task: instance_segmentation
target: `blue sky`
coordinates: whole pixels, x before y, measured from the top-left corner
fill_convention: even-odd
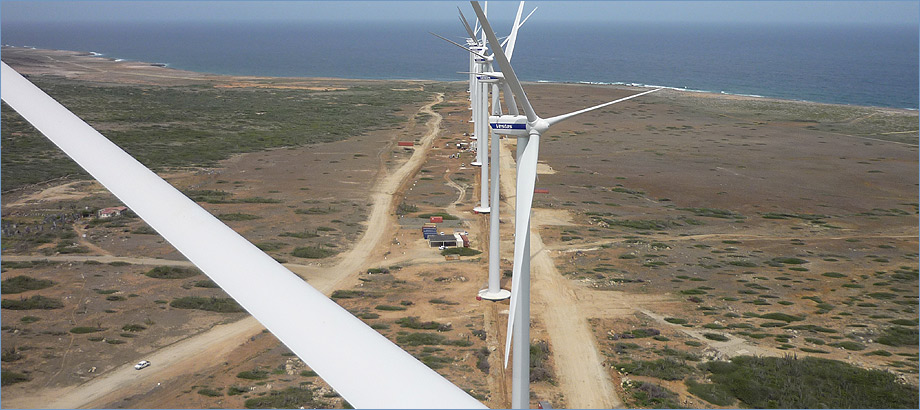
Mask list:
[[[365,1],[252,2],[242,1],[220,2],[210,1],[17,1],[1,0],[0,5],[0,22],[88,21],[235,21],[239,20],[280,21],[344,21],[455,20],[457,5],[468,15],[473,14],[468,2],[403,1],[399,2]],[[840,23],[891,24],[917,24],[920,17],[920,2],[914,1],[600,1],[579,2],[569,1],[549,2],[527,2],[527,11],[538,5],[541,11],[533,15],[535,19],[547,21],[660,22],[681,22],[796,23],[817,24]],[[492,11],[501,16],[512,16],[518,2],[493,2],[489,4]]]

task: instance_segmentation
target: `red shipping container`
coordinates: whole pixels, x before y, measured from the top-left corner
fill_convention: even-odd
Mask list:
[[[534,193],[544,194],[548,194],[549,192],[549,190],[547,189],[536,188],[535,190],[534,188]]]
[[[414,146],[414,142],[408,141],[399,141],[398,144],[398,146]]]
[[[435,223],[442,223],[443,221],[443,217],[439,216],[434,216],[430,217],[430,222]]]

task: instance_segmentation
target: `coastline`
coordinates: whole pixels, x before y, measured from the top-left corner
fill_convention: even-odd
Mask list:
[[[203,79],[215,80],[220,78],[275,79],[317,81],[395,81],[418,82],[465,82],[465,80],[446,80],[415,78],[410,79],[402,78],[360,78],[336,77],[259,76],[223,74],[187,70],[171,66],[169,62],[155,62],[137,61],[108,56],[104,53],[93,51],[82,51],[46,49],[24,46],[1,45],[0,49],[7,51],[23,51],[30,50],[40,54],[55,53],[64,53],[83,58],[130,65],[134,68],[150,67],[171,70],[170,73],[181,73],[188,78],[199,77]],[[649,88],[662,88],[670,91],[709,98],[723,97],[728,99],[741,100],[752,100],[770,102],[784,102],[827,105],[881,110],[895,112],[920,112],[919,108],[890,107],[814,101],[799,99],[792,99],[754,94],[735,93],[723,91],[706,90],[664,85],[627,82],[566,81],[535,80],[537,81],[522,81],[527,84],[551,84],[589,86],[603,86]]]

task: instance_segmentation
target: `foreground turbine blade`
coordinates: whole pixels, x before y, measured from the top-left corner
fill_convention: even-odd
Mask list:
[[[509,61],[500,47],[500,43],[485,16],[482,9],[476,1],[471,1],[471,4],[479,19],[483,30],[493,51],[493,59],[498,63],[501,70],[515,97],[519,100],[523,107],[528,121],[533,122],[539,118],[534,111]]]
[[[360,408],[485,408],[482,404],[395,345],[320,293],[178,191],[8,66],[2,62],[0,91],[2,99],[108,189],[222,288],[353,405]]]
[[[545,119],[550,126],[557,123],[575,116],[608,106],[617,103],[651,93],[661,90],[661,88],[651,90],[639,93],[626,97],[598,105],[573,112],[552,117]]]

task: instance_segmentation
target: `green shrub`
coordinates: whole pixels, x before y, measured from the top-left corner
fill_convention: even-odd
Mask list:
[[[260,216],[242,213],[228,213],[224,214],[219,214],[215,216],[222,221],[246,221],[260,219],[262,218]]]
[[[229,386],[227,390],[227,395],[229,396],[233,396],[242,394],[250,392],[248,388],[235,386]]]
[[[223,298],[211,297],[209,298],[192,296],[188,297],[177,298],[170,302],[171,307],[182,309],[193,309],[224,313],[232,313],[245,311],[236,301],[230,298]]]
[[[402,327],[414,329],[434,330],[445,331],[449,331],[451,326],[439,323],[434,321],[420,322],[418,316],[412,316],[410,317],[406,317],[396,320],[395,324],[396,323]]]
[[[0,305],[3,309],[18,310],[27,310],[40,309],[45,310],[58,309],[63,307],[63,303],[58,299],[53,299],[38,295],[36,295],[27,299],[19,300],[7,299],[3,299]]]
[[[397,335],[397,342],[401,345],[413,346],[426,345],[439,345],[444,343],[446,339],[444,336],[434,333],[410,333],[403,335]]]
[[[801,347],[800,350],[804,352],[813,353],[826,354],[830,352],[824,350],[806,347]]]
[[[895,374],[884,371],[863,369],[843,362],[813,357],[797,358],[789,356],[783,358],[739,356],[728,362],[713,361],[700,365],[701,369],[712,373],[709,378],[723,389],[731,393],[743,403],[738,407],[759,408],[916,408],[918,399],[916,388],[897,382]]]
[[[217,397],[224,396],[222,395],[224,394],[217,390],[209,388],[202,388],[197,391],[198,394],[209,397]]]
[[[912,320],[908,319],[895,319],[888,322],[896,325],[907,326],[917,326],[918,324],[917,320],[916,319]]]
[[[315,232],[310,232],[304,231],[302,232],[284,232],[278,235],[284,237],[294,237],[302,239],[315,238],[320,236]]]
[[[193,286],[203,288],[217,288],[219,287],[213,280],[208,279],[204,280],[196,281],[193,285]]]
[[[912,329],[900,326],[895,326],[884,329],[884,335],[876,339],[876,342],[882,344],[890,346],[917,346],[920,341],[918,341],[918,329]]]
[[[40,318],[35,316],[30,316],[26,315],[28,316],[24,316],[19,320],[23,323],[27,324],[36,322],[40,320]]]
[[[664,319],[664,320],[670,323],[677,324],[685,324],[689,322],[685,319],[679,318],[668,317]]]
[[[192,268],[186,268],[170,266],[158,266],[145,273],[146,276],[159,279],[183,279],[198,275],[201,273],[198,269]]]
[[[75,327],[70,330],[71,333],[78,334],[82,334],[93,333],[103,331],[107,329],[105,328],[91,327],[87,327],[83,326],[85,327]]]
[[[452,248],[448,248],[441,251],[441,255],[450,255],[454,254],[462,256],[474,256],[479,254],[482,252],[475,249],[463,247],[454,247]]]
[[[322,248],[311,246],[305,247],[299,247],[293,250],[291,254],[296,257],[312,259],[318,259],[325,258],[331,256],[335,254],[335,252]]]
[[[307,388],[289,387],[281,391],[271,391],[266,395],[246,400],[244,404],[246,408],[253,409],[257,408],[262,409],[274,409],[297,408],[301,407],[310,408],[314,408],[317,406],[313,401],[313,394],[311,390]]]
[[[864,345],[860,343],[851,341],[840,341],[842,342],[829,343],[828,346],[834,347],[838,347],[842,348],[846,350],[856,351],[865,349]]]
[[[613,365],[622,372],[627,372],[634,375],[654,377],[665,380],[680,380],[693,371],[691,367],[672,358],[663,358],[652,361],[635,361],[627,363],[620,363]]]
[[[837,272],[827,272],[822,274],[824,276],[834,278],[842,278],[848,276]]]
[[[691,379],[685,381],[688,392],[712,404],[719,406],[729,406],[735,403],[736,399],[731,391],[718,384],[707,384],[699,383]]]
[[[364,291],[356,290],[337,290],[332,293],[331,298],[334,299],[345,299],[363,297],[368,295]]]
[[[716,341],[728,341],[729,339],[728,337],[722,334],[714,333],[704,333],[703,336],[708,339]]]
[[[787,323],[795,321],[800,321],[805,319],[799,316],[795,316],[782,313],[767,313],[765,314],[759,315],[760,318],[767,319],[783,321]]]
[[[265,242],[255,243],[256,247],[265,252],[279,250],[287,244],[279,242],[269,241]]]
[[[718,209],[708,208],[678,208],[679,210],[691,212],[696,216],[717,218],[728,219],[735,219],[744,218],[743,215],[731,211]]]
[[[40,290],[54,285],[54,281],[37,279],[27,276],[22,275],[3,280],[0,284],[0,293],[5,294],[14,294],[32,290]]]
[[[7,370],[3,370],[0,374],[0,385],[6,386],[22,382],[30,381],[32,379],[24,374]]]
[[[250,380],[263,380],[268,378],[269,372],[264,370],[258,369],[253,369],[255,370],[243,371],[238,373],[236,377],[238,378]]]
[[[127,324],[122,327],[123,332],[124,331],[131,332],[139,332],[147,329],[148,328],[144,326],[139,324]]]
[[[679,396],[675,393],[661,386],[650,382],[634,381],[628,390],[632,397],[633,401],[630,407],[647,408],[681,408],[680,403]]]
[[[549,381],[553,381],[553,375],[552,371],[549,367],[547,360],[550,352],[548,343],[545,341],[539,341],[530,344],[530,382]]]
[[[771,259],[771,262],[775,264],[787,264],[796,265],[808,263],[808,261],[799,258],[791,257],[778,257]]]
[[[408,309],[404,306],[382,305],[377,305],[374,309],[385,311],[403,311]]]

